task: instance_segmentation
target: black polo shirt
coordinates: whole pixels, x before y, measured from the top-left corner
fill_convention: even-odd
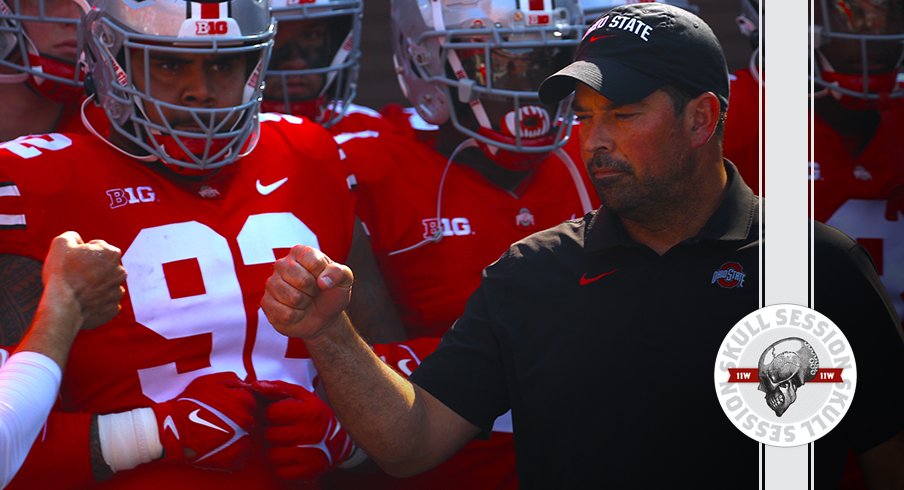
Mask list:
[[[517,243],[485,271],[482,283],[436,352],[425,360],[411,379],[477,427],[488,432],[496,416],[512,409],[519,477],[524,488],[582,488],[609,485],[613,488],[757,488],[758,445],[732,426],[716,399],[712,376],[718,349],[726,333],[744,316],[758,308],[759,203],[731,164],[727,164],[730,184],[722,203],[698,235],[660,255],[630,239],[617,217],[603,210],[533,235]],[[862,378],[861,350],[882,349],[882,341],[887,342],[886,354],[904,359],[904,350],[894,322],[882,308],[881,286],[868,264],[849,257],[864,253],[855,243],[840,234],[818,227],[816,248],[828,247],[847,272],[838,300],[857,310],[864,304],[880,312],[867,319],[868,327],[883,331],[879,342],[868,341],[858,346],[846,325],[818,306],[844,330],[853,346]],[[900,415],[896,425],[875,422],[858,436],[873,445],[901,429]],[[836,467],[844,448],[823,456]],[[853,407],[844,421],[858,417]],[[896,360],[897,374],[904,371]]]

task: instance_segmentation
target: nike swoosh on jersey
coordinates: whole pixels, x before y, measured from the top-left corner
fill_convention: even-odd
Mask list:
[[[260,194],[265,196],[270,194],[288,181],[288,177],[286,177],[277,181],[267,185],[263,185],[259,179],[256,182],[256,189]]]
[[[172,416],[169,415],[164,419],[163,428],[165,432],[166,428],[170,430],[178,441],[180,437],[178,430],[175,425],[173,421]]]
[[[599,280],[616,272],[616,269],[613,270],[588,278],[586,272],[582,275],[579,281],[580,286],[585,286]]]
[[[206,426],[211,428],[228,434],[228,431],[200,417],[199,414],[200,409],[196,409],[189,414],[189,420],[198,424]]]

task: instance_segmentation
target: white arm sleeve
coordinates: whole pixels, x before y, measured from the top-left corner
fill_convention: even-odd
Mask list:
[[[5,364],[0,367],[0,488],[5,487],[18,471],[43,425],[56,399],[61,380],[61,371],[58,365],[48,357],[35,352],[23,351],[12,355]]]

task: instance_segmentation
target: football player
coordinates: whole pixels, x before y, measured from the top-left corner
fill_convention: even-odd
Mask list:
[[[583,33],[583,17],[575,0],[529,2],[483,0],[466,3],[405,0],[391,3],[393,59],[402,89],[413,107],[407,110],[394,106],[384,108],[383,117],[371,116],[372,125],[353,123],[353,113],[330,128],[347,156],[357,183],[357,211],[369,232],[373,250],[411,338],[442,337],[462,311],[466,300],[479,283],[481,270],[499,256],[509,243],[567,219],[581,216],[598,205],[582,166],[576,141],[563,151],[571,124],[570,100],[554,107],[541,104],[535,90],[543,78],[571,61],[577,41]],[[333,472],[329,483],[343,488],[513,488],[517,487],[510,419],[503,417],[489,440],[472,442],[450,460],[431,471],[405,480],[386,477],[359,479]]]
[[[904,125],[904,90],[900,82],[904,55],[904,0],[817,0],[815,4],[814,45],[815,67],[813,105],[814,154],[810,156],[810,177],[814,185],[815,218],[839,229],[857,239],[870,252],[899,317],[904,318],[904,197],[904,162],[898,150],[901,129]],[[757,191],[757,96],[762,70],[752,59],[750,70],[740,70],[731,85],[732,94],[726,128],[725,155],[737,165],[745,180]],[[753,43],[758,37],[758,1],[743,0],[741,30],[749,34]]]
[[[816,48],[814,154],[811,158],[811,177],[814,181],[815,218],[838,228],[860,241],[870,253],[899,316],[904,319],[904,208],[904,158],[899,150],[901,132],[904,127],[904,88],[900,84],[904,54],[904,0],[818,0],[815,13],[818,44]]]
[[[78,48],[76,30],[80,15],[87,7],[82,0],[0,0],[0,142],[24,135],[44,133],[54,131],[74,131],[81,126],[78,115],[78,107],[84,95],[80,71],[77,67]]]
[[[371,341],[392,340],[403,334],[379,278],[364,233],[356,223],[347,185],[327,169],[343,166],[337,145],[323,128],[299,116],[259,115],[263,76],[276,30],[265,1],[251,0],[224,2],[97,0],[80,27],[93,96],[109,126],[95,135],[53,133],[7,143],[0,151],[0,253],[5,254],[0,287],[17,302],[4,306],[4,339],[11,339],[40,291],[39,264],[51,236],[72,228],[85,235],[102,235],[123,246],[123,264],[129,272],[122,312],[117,318],[77,339],[69,358],[59,406],[10,488],[84,488],[106,478],[103,488],[284,488],[288,479],[309,478],[348,459],[354,447],[323,401],[313,394],[316,374],[302,342],[288,341],[271,327],[258,306],[275,259],[297,244],[310,244],[332,255],[347,257],[363,275],[355,286],[356,321]]]
[[[760,194],[759,177],[760,134],[759,99],[759,93],[763,87],[760,60],[760,0],[741,0],[741,12],[736,21],[740,31],[749,41],[752,50],[748,66],[737,70],[730,75],[730,96],[723,143],[723,155],[736,165],[745,181],[756,194]]]

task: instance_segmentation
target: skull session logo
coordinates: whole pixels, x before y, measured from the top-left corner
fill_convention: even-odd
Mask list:
[[[731,329],[721,345],[715,364],[714,377],[716,392],[724,412],[736,427],[751,438],[767,445],[786,447],[802,445],[815,441],[833,429],[848,410],[853,398],[857,377],[853,352],[842,332],[825,316],[814,310],[797,305],[781,304],[762,308],[746,316]]]

